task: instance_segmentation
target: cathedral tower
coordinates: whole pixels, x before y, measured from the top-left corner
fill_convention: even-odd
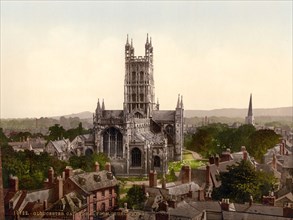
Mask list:
[[[154,88],[153,67],[153,49],[151,39],[147,36],[145,47],[145,56],[134,56],[134,49],[132,39],[130,44],[129,42],[128,35],[125,47],[125,70],[124,93],[124,109],[125,113],[138,118],[147,118],[152,116],[152,111],[156,108]]]

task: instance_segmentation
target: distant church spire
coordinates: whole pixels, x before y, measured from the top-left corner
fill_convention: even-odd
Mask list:
[[[180,107],[183,109],[184,108],[183,103],[183,96],[181,94],[181,98]]]
[[[252,94],[250,94],[250,99],[249,104],[247,117],[245,119],[245,123],[248,124],[254,125],[255,124],[254,122],[254,118],[252,108]]]
[[[148,34],[147,32],[147,38],[146,43],[148,44],[149,43],[149,39]]]
[[[252,116],[253,115],[252,110],[252,94],[250,94],[250,98],[248,112],[248,116]]]

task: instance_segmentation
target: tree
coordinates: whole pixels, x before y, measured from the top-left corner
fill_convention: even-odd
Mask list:
[[[66,132],[64,128],[58,124],[54,124],[56,125],[49,127],[49,133],[50,131],[48,138],[48,140],[52,140],[52,141],[64,138],[66,138]]]
[[[109,159],[105,154],[101,153],[94,153],[90,155],[76,156],[71,156],[69,159],[69,164],[75,169],[79,168],[87,172],[88,172],[92,171],[94,166],[95,162],[98,162],[100,166],[100,168],[102,171],[105,167],[106,162],[109,162]]]
[[[125,200],[126,201],[129,208],[137,209],[141,209],[140,210],[144,208],[144,202],[146,201],[146,197],[141,186],[135,185],[133,185],[128,191]]]
[[[247,150],[253,157],[259,161],[260,161],[263,159],[263,155],[267,152],[267,150],[273,147],[280,142],[279,141],[280,136],[276,134],[273,130],[266,129],[262,129],[262,130],[255,131],[250,137],[250,143],[251,144],[247,145]]]
[[[248,202],[250,199],[251,195],[256,201],[260,201],[263,195],[267,195],[269,191],[273,189],[273,186],[275,182],[275,177],[274,179],[273,174],[265,173],[262,171],[256,171],[250,162],[243,160],[235,165],[229,166],[228,165],[227,172],[220,173],[221,186],[214,189],[212,195],[213,199],[221,200],[223,198],[228,198],[235,202],[240,203]]]

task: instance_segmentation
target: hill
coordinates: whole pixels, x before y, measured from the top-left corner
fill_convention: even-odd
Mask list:
[[[247,109],[226,108],[224,109],[204,110],[185,110],[183,115],[187,118],[198,117],[206,117],[204,116],[211,117],[213,116],[218,117],[240,118],[244,118],[247,114]],[[273,117],[284,116],[292,117],[293,115],[293,107],[283,107],[279,108],[272,108],[264,109],[266,108],[253,109],[253,113],[255,117],[264,116],[269,116]]]

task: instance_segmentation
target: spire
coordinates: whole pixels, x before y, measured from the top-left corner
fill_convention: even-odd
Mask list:
[[[126,45],[129,45],[129,42],[128,35],[127,33],[127,38]]]
[[[181,101],[180,106],[183,110],[183,96],[181,94]]]
[[[97,107],[97,111],[100,111],[101,107],[100,106],[99,98],[98,100]]]
[[[178,108],[180,108],[180,94],[178,94],[177,107]]]
[[[147,37],[146,44],[150,43],[149,42],[148,34],[147,32]]]
[[[102,111],[106,110],[105,109],[104,99],[103,98],[102,105]]]
[[[250,94],[249,108],[248,111],[248,116],[252,116],[253,115],[252,110],[252,94]]]
[[[133,47],[133,39],[131,37],[131,47]]]

